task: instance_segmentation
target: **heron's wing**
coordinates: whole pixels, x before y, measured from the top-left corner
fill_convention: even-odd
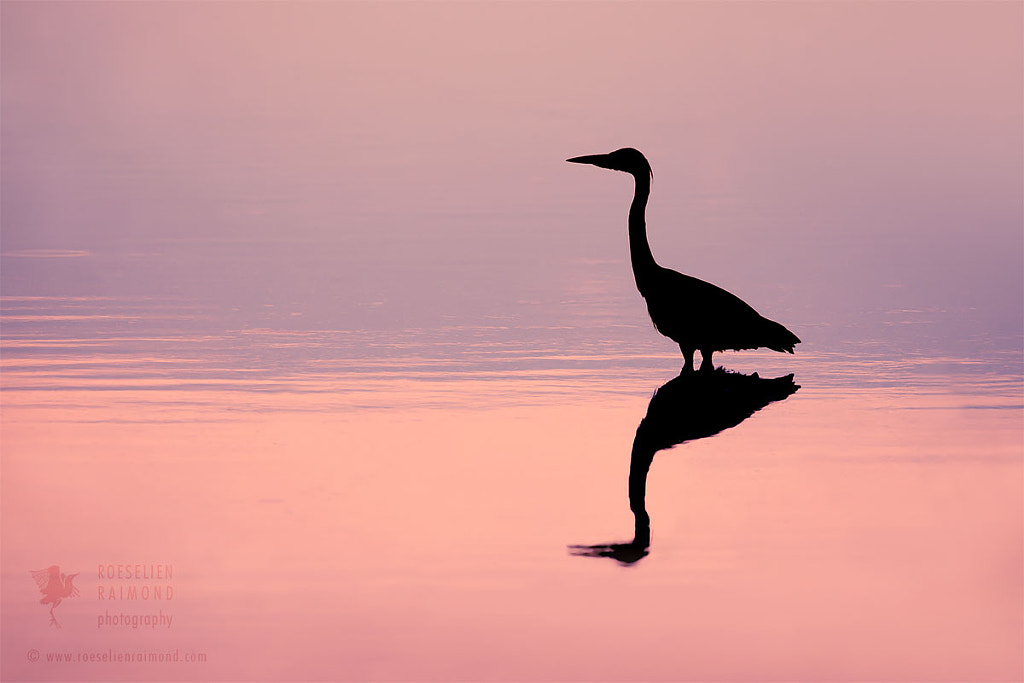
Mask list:
[[[668,269],[663,269],[662,288],[666,296],[659,297],[658,307],[672,310],[671,318],[685,320],[690,324],[705,328],[712,324],[715,328],[737,324],[743,325],[761,317],[751,306],[732,293],[711,283]]]
[[[31,570],[30,573],[32,577],[35,581],[40,591],[45,592],[49,582],[50,576],[49,570]]]
[[[716,311],[728,311],[743,314],[759,316],[755,309],[737,296],[718,286],[691,276],[684,275],[679,273],[674,273],[677,277],[677,281],[691,293],[695,301],[684,302],[690,305],[705,306]]]
[[[696,278],[663,268],[659,272],[653,288],[645,296],[651,317],[660,332],[681,343],[685,340],[695,347],[704,347],[714,350],[758,348],[765,345],[759,338],[758,332],[764,319],[750,306],[738,297],[718,286]]]

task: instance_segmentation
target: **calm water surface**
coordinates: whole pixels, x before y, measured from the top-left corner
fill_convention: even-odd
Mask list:
[[[1017,5],[513,5],[3,4],[2,455],[2,680],[408,680],[977,681],[1024,679],[1024,396],[1022,386],[1021,8]],[[656,171],[649,221],[653,252],[663,264],[725,286],[803,338],[795,356],[753,351],[715,356],[729,370],[768,379],[792,374],[799,389],[711,436],[706,424],[728,412],[692,385],[662,413],[651,395],[679,374],[680,354],[652,329],[630,275],[625,232],[629,178],[561,161],[630,144],[645,149]],[[656,452],[646,484],[651,542],[635,543],[627,480],[637,427],[646,416],[685,443]],[[53,611],[40,600],[71,589]]]
[[[679,358],[667,350],[558,353],[558,330],[537,330],[525,341],[505,328],[418,330],[389,335],[357,331],[255,329],[201,336],[168,322],[180,306],[168,302],[9,300],[4,366],[4,660],[8,680],[465,679],[853,680],[1005,678],[1021,668],[1021,400],[1013,368],[1020,355],[980,360],[905,353],[898,358],[805,351],[792,358],[727,353],[725,365],[770,376],[794,372],[801,390],[730,430],[657,454],[648,479],[651,552],[630,567],[610,559],[571,556],[566,546],[630,541],[634,528],[625,490],[631,444],[652,392],[678,372]],[[53,628],[29,572],[57,561],[82,592],[54,610],[63,629]],[[203,655],[203,663],[54,663],[45,657],[145,651]],[[163,581],[111,580],[103,565],[169,564],[174,577]],[[153,584],[173,589],[173,599],[110,599],[111,592]],[[167,626],[132,628],[103,621],[116,614],[174,617]],[[140,333],[107,321],[133,319]]]

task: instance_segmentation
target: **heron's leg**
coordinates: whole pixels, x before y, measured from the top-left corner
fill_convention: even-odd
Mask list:
[[[713,350],[702,349],[701,352],[702,358],[702,362],[700,368],[701,371],[706,371],[708,372],[714,370],[712,359]]]
[[[694,368],[693,358],[695,350],[691,348],[686,348],[682,345],[679,346],[684,357],[684,365],[681,371],[692,371]]]

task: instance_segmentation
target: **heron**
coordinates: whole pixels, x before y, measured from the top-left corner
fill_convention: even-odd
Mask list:
[[[602,168],[629,173],[635,179],[635,190],[628,216],[628,231],[631,263],[636,286],[646,302],[649,314],[656,329],[679,345],[684,358],[683,370],[692,370],[695,351],[699,350],[702,358],[700,371],[713,370],[712,354],[717,351],[765,348],[792,354],[799,338],[782,325],[762,316],[740,298],[715,285],[661,266],[654,259],[647,237],[645,212],[650,193],[653,174],[650,164],[641,152],[633,148],[622,148],[607,154],[580,156],[568,159],[571,163],[589,164]]]

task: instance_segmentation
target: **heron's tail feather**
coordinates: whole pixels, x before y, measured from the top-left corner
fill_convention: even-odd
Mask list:
[[[795,345],[801,342],[798,337],[782,325],[771,320],[763,319],[764,321],[762,332],[764,339],[763,346],[775,351],[793,354]]]

